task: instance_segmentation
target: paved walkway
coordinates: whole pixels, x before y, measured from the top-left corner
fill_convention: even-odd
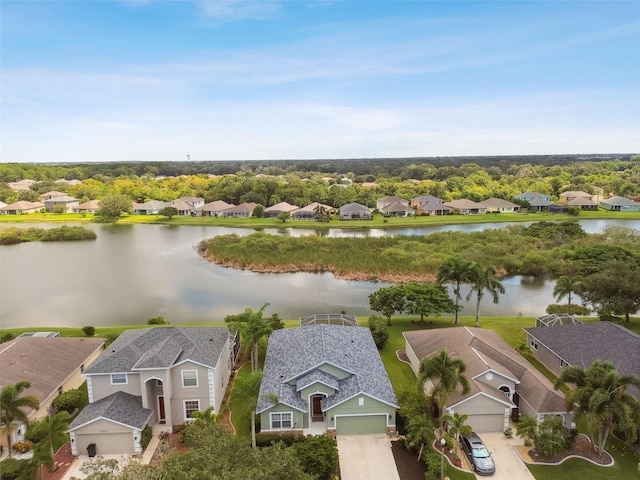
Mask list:
[[[508,440],[503,433],[483,433],[479,435],[493,458],[496,468],[496,473],[490,478],[493,480],[535,480],[524,462],[520,457],[514,447],[515,445],[522,444],[522,439],[517,437]],[[476,475],[477,478],[488,478],[486,477],[480,477]]]
[[[338,435],[337,440],[339,455],[341,480],[400,480],[389,440],[385,433],[376,435]]]

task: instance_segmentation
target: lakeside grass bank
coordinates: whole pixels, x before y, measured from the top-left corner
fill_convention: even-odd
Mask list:
[[[420,216],[412,217],[386,218],[376,214],[372,220],[352,221],[342,221],[335,217],[329,222],[290,220],[283,222],[277,219],[253,218],[239,218],[174,216],[170,219],[155,215],[125,215],[118,220],[118,224],[145,224],[207,226],[237,228],[295,228],[325,230],[333,228],[360,229],[371,229],[415,228],[462,224],[491,224],[496,223],[574,220],[593,219],[640,220],[640,212],[614,212],[603,210],[596,211],[582,211],[578,216],[566,214],[538,213],[509,213],[474,215]],[[0,224],[7,223],[96,223],[96,215],[41,213],[20,215],[0,215]]]

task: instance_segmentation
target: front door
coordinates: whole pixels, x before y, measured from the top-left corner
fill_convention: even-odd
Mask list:
[[[158,400],[159,418],[159,423],[165,423],[166,418],[165,415],[165,411],[164,396],[158,396]]]
[[[322,403],[323,396],[319,395],[312,396],[312,421],[323,421],[324,417],[322,410],[321,401]]]

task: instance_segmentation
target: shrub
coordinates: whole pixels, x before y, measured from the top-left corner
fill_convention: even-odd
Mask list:
[[[152,428],[151,426],[147,424],[144,428],[141,435],[141,440],[140,442],[143,449],[147,447],[153,435]]]
[[[4,332],[0,337],[0,343],[2,343],[13,340],[16,336],[14,333],[10,332]]]
[[[105,347],[110,345],[112,343],[118,338],[119,334],[117,333],[109,333],[104,337],[105,339]]]
[[[25,453],[29,451],[33,448],[33,442],[29,440],[24,440],[26,441],[21,441],[17,442],[12,445],[12,450],[21,453]]]
[[[73,413],[76,408],[80,408],[82,400],[82,394],[80,390],[76,389],[70,389],[62,394],[55,398],[53,402],[53,407],[57,409],[58,411],[63,410],[69,413]]]
[[[165,321],[164,317],[160,316],[157,317],[153,317],[148,319],[147,322],[148,325],[163,325],[169,323]]]
[[[376,346],[379,350],[383,349],[389,337],[389,333],[387,328],[386,321],[382,317],[376,316],[371,316],[369,319],[369,328],[373,337]]]
[[[298,458],[305,472],[319,480],[332,480],[338,471],[338,453],[336,441],[326,435],[319,435],[317,436],[309,436],[304,441],[294,444],[293,447],[295,454]]]
[[[83,329],[82,330],[85,335],[85,336],[90,337],[94,336],[96,330],[94,326],[85,326],[81,328]]]
[[[549,314],[565,314],[569,313],[569,304],[552,304],[547,306],[546,311]],[[591,310],[585,306],[573,304],[570,306],[571,310],[571,314],[576,315],[582,316],[586,316],[590,314]]]
[[[289,447],[295,443],[304,441],[305,438],[301,431],[286,431],[284,432],[261,432],[256,435],[256,445],[262,447],[269,446],[273,443],[282,442]]]

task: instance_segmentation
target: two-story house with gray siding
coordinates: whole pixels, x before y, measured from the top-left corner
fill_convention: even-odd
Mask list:
[[[169,432],[173,426],[190,422],[194,411],[202,411],[212,406],[218,413],[237,354],[236,334],[222,327],[162,327],[128,330],[121,334],[85,372],[90,404],[74,419],[69,429],[73,454],[85,453],[89,444],[96,444],[97,454],[140,453],[141,430],[148,424],[164,424]]]

